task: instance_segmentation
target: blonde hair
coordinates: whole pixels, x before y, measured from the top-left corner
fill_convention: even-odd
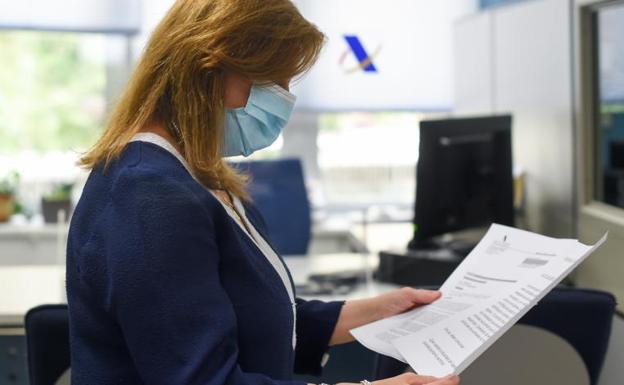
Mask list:
[[[287,80],[305,73],[316,61],[324,42],[324,35],[312,24],[305,20],[290,0],[177,0],[168,13],[155,30],[126,88],[113,111],[106,129],[98,141],[80,160],[80,165],[91,169],[101,165],[106,167],[121,154],[132,137],[150,122],[158,122],[169,126],[170,122],[176,122],[180,132],[183,155],[198,179],[208,187],[228,190],[240,198],[247,199],[244,177],[226,164],[221,158],[224,118],[224,71],[232,71],[242,75],[257,83],[264,83]]]

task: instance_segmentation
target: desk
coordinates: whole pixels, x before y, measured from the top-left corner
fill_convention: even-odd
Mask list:
[[[21,266],[56,265],[64,263],[68,225],[27,223],[28,224],[0,224],[0,266]],[[310,254],[323,254],[341,252],[366,252],[366,246],[345,227],[317,226],[312,229],[312,236],[309,249]]]
[[[346,300],[364,298],[382,294],[394,290],[400,286],[390,284],[377,282],[372,279],[372,273],[377,266],[379,262],[378,256],[369,254],[338,253],[340,254],[328,254],[309,256],[295,256],[285,257],[284,259],[291,272],[295,285],[300,285],[305,284],[311,274],[326,274],[344,271],[366,271],[366,282],[357,286],[354,290],[345,295],[328,295],[300,296],[304,299],[316,299],[327,301]]]
[[[65,258],[65,248],[67,236],[68,225],[64,224],[0,224],[0,265],[5,266],[22,266],[29,265],[33,266],[42,265],[56,265],[62,263]]]
[[[50,265],[48,266],[10,266],[0,267],[0,326],[18,326],[23,325],[23,317],[30,308],[44,304],[66,303],[65,286],[65,266]]]
[[[23,317],[29,309],[42,304],[66,303],[65,284],[65,266],[47,265],[45,266],[0,266],[0,327],[15,326],[23,326]],[[376,256],[357,254],[328,254],[311,256],[291,257],[285,258],[296,284],[305,283],[309,274],[328,273],[349,270],[365,270],[368,265],[370,273],[376,267],[378,260]],[[318,299],[328,301],[362,298],[376,295],[396,289],[396,285],[378,283],[373,281],[369,278],[365,284],[360,285],[353,291],[345,295],[332,295],[305,297],[305,299]]]

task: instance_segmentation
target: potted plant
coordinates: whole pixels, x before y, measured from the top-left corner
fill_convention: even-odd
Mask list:
[[[9,175],[2,179],[0,179],[0,222],[7,222],[13,213],[14,212],[15,198],[16,192],[19,182],[20,176],[16,171],[12,171]]]
[[[71,195],[73,184],[69,183],[64,183],[62,184],[56,185],[50,193],[42,197],[42,211],[45,223],[57,223],[58,219],[59,211],[64,210],[66,220],[68,219],[72,208],[71,203]]]

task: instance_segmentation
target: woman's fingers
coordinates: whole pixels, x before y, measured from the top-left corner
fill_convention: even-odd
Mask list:
[[[438,378],[430,376],[424,376],[418,375],[414,373],[408,373],[404,374],[405,378],[405,382],[410,385],[423,385],[431,383],[436,380],[438,379]]]
[[[457,385],[461,382],[460,381],[459,377],[455,375],[451,375],[437,380],[437,381],[432,382],[427,384],[428,385]]]
[[[441,292],[437,291],[427,290],[408,288],[404,288],[400,290],[402,290],[408,297],[410,301],[414,304],[428,304],[433,302],[441,297]]]
[[[400,376],[403,381],[409,385],[459,385],[459,377],[454,375],[448,376],[443,378],[439,378],[430,376],[424,376],[418,375],[414,373],[406,373]]]

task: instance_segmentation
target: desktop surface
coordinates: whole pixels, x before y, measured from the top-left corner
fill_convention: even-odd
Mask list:
[[[23,327],[23,317],[29,309],[40,305],[66,303],[65,284],[65,266],[56,265],[34,266],[0,266],[0,327]],[[309,276],[320,276],[347,272],[351,273],[356,272],[365,278],[355,285],[347,292],[341,292],[319,295],[300,295],[305,299],[316,299],[328,301],[364,298],[384,293],[396,289],[397,285],[376,282],[372,280],[372,272],[378,264],[378,257],[368,254],[330,254],[284,257],[285,261],[290,270],[296,286],[303,285],[308,282]]]

